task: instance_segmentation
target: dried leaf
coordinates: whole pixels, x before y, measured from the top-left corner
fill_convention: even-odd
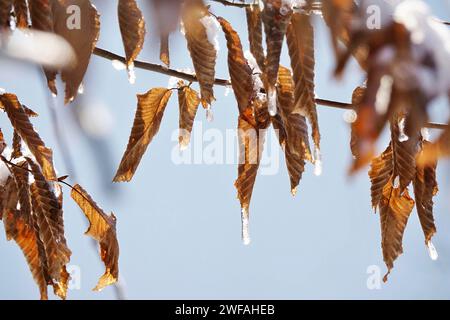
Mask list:
[[[2,191],[0,194],[0,219],[7,215],[10,212],[14,213],[17,207],[18,199],[17,189],[14,178],[12,176],[8,176],[4,185],[5,186],[0,186],[1,187],[0,191]],[[5,225],[6,236],[8,240],[11,238],[10,233],[8,230],[7,225]]]
[[[20,29],[24,29],[28,28],[28,15],[29,15],[28,11],[28,7],[27,0],[14,0],[14,11],[16,18],[16,27]]]
[[[294,93],[294,84],[290,70],[284,67],[280,66],[278,80],[278,91],[277,95],[278,99],[278,107],[280,111],[286,134],[286,143],[285,148],[286,162],[291,182],[291,192],[294,194],[304,171],[305,164],[305,160],[312,161],[308,138],[308,130],[305,118],[301,115],[295,112],[293,91]]]
[[[100,28],[100,23],[99,16],[96,9],[89,0],[59,0],[57,5],[54,8],[54,19],[55,23],[54,28],[55,33],[59,34],[71,44],[75,51],[77,59],[76,67],[70,68],[63,69],[61,74],[62,80],[66,83],[65,96],[65,104],[71,102],[76,96],[85,74],[93,51],[95,47],[99,34]],[[80,9],[78,10],[73,11],[75,7]]]
[[[292,14],[292,10],[289,5],[289,4],[281,0],[266,0],[264,3],[264,8],[262,14],[262,18],[264,25],[264,29],[266,36],[267,52],[267,56],[265,65],[266,79],[267,84],[266,87],[268,94],[275,93],[275,86],[277,82],[281,51],[284,37]]]
[[[4,139],[4,136],[2,131],[0,128],[0,155],[2,154],[7,145]]]
[[[143,15],[135,0],[119,0],[118,7],[119,25],[125,50],[127,67],[130,67],[141,51],[144,43],[145,31],[145,23]]]
[[[450,121],[447,127],[444,131],[438,138],[436,142],[424,145],[424,149],[420,156],[417,160],[419,165],[433,165],[439,158],[444,157],[450,157]]]
[[[392,177],[393,171],[393,153],[391,143],[384,152],[378,157],[373,159],[371,164],[371,168],[369,171],[369,175],[371,182],[371,192],[372,206],[374,210],[376,210],[381,200],[383,194],[383,190],[386,185]]]
[[[99,242],[102,260],[104,263],[106,268],[105,272],[101,277],[97,285],[94,289],[96,291],[100,291],[105,287],[114,283],[117,282],[119,274],[118,260],[119,256],[119,247],[116,234],[116,218],[112,212],[111,215],[107,215],[96,203],[86,191],[79,185],[75,185],[71,193],[72,199],[77,203],[88,219],[90,224],[86,234]]]
[[[67,246],[66,240],[64,234],[64,228],[62,207],[55,194],[52,187],[43,175],[38,165],[34,163],[31,159],[26,158],[35,180],[35,182],[30,186],[33,212],[36,216],[36,219],[40,234],[40,238],[44,244],[47,263],[48,263],[48,275],[54,284],[63,283],[65,280],[64,266],[70,261],[71,252]]]
[[[265,137],[265,130],[259,130],[253,126],[243,117],[239,115],[238,122],[239,159],[238,173],[238,177],[235,183],[242,211],[242,220],[243,224],[242,235],[244,243],[248,244],[250,239],[248,233],[249,207],[259,165],[262,153]]]
[[[355,126],[355,122],[354,121],[351,125],[351,136],[350,147],[353,157],[356,159],[360,158],[359,149],[359,138],[356,132]],[[352,105],[354,109],[358,110],[362,102],[366,88],[363,86],[359,86],[354,89],[354,90],[352,94]]]
[[[178,90],[179,111],[180,115],[179,122],[179,127],[180,131],[179,136],[179,140],[180,148],[186,148],[189,144],[191,133],[193,126],[194,120],[200,103],[200,99],[198,93],[190,87],[183,84]]]
[[[312,136],[315,146],[320,149],[320,134],[316,107],[314,87],[314,69],[315,65],[314,48],[314,31],[309,19],[308,15],[300,13],[294,13],[287,29],[287,40],[293,75],[295,86],[294,96],[295,100],[295,112],[303,115],[307,117],[312,127]]]
[[[0,30],[4,29],[8,29],[10,28],[10,24],[11,12],[13,5],[13,0],[4,0],[0,1]]]
[[[276,115],[272,117],[271,118],[271,122],[276,134],[280,144],[284,151],[287,137],[286,132],[283,121],[279,113],[279,108],[278,111]]]
[[[34,0],[29,2],[29,8],[31,20],[31,24],[32,28],[40,31],[49,32],[53,32],[54,28],[53,17],[52,4],[52,0]],[[44,72],[47,79],[48,86],[51,92],[55,95],[57,94],[56,81],[56,70],[44,68]]]
[[[217,56],[217,52],[213,44],[209,42],[206,28],[202,22],[202,19],[207,19],[212,18],[205,7],[201,4],[199,5],[196,1],[192,1],[185,9],[183,16],[183,20],[187,44],[193,63],[194,69],[200,85],[200,90],[203,108],[207,108],[215,100],[213,90],[215,75],[215,68]]]
[[[22,156],[21,148],[22,146],[22,140],[20,136],[17,132],[18,131],[14,130],[13,137],[13,141],[12,143],[13,149],[11,157],[14,159],[16,159]]]
[[[436,228],[433,215],[433,197],[438,193],[438,186],[436,178],[436,172],[437,162],[427,165],[417,165],[415,177],[413,181],[414,191],[416,206],[419,218],[425,237],[425,243],[428,244],[432,237],[436,232]],[[422,141],[424,146],[431,144],[426,141]]]
[[[141,95],[137,95],[138,100],[138,104],[133,126],[127,147],[122,159],[120,165],[114,178],[114,182],[122,182],[131,180],[149,144],[157,133],[159,129],[162,118],[169,99],[173,91],[163,88],[155,88],[150,90],[145,94]]]
[[[0,96],[0,102],[3,106],[11,122],[11,124],[27,145],[29,149],[36,159],[42,169],[43,173],[47,180],[56,180],[56,176],[53,164],[53,154],[51,149],[46,147],[38,134],[34,129],[32,124],[30,122],[28,116],[15,95],[11,94],[4,94]]]
[[[380,203],[380,218],[381,222],[382,244],[383,258],[385,263],[388,268],[388,271],[383,280],[387,282],[387,277],[394,265],[393,263],[399,255],[403,253],[402,241],[407,222],[414,205],[414,200],[411,199],[407,191],[401,193],[400,188],[394,188],[392,178],[386,185],[383,190],[383,194]]]
[[[264,71],[265,57],[264,50],[262,44],[263,40],[262,29],[262,22],[261,13],[259,5],[253,5],[245,7],[246,13],[248,32],[248,36],[250,48],[250,52],[252,53],[255,58],[260,69]]]
[[[226,20],[220,17],[218,19],[226,38],[228,50],[228,65],[232,86],[238,105],[239,110],[241,114],[245,113],[247,108],[251,108],[251,101],[254,96],[252,71],[247,62],[244,56],[240,39],[238,34]]]

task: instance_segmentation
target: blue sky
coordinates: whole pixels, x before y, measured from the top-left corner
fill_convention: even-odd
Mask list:
[[[404,253],[397,261],[387,284],[383,284],[380,290],[368,290],[368,266],[379,266],[382,275],[386,272],[381,253],[379,218],[370,207],[369,181],[366,169],[350,179],[346,174],[352,158],[349,149],[349,129],[340,110],[318,106],[322,140],[323,174],[319,177],[313,176],[313,167],[308,165],[295,198],[291,196],[288,176],[283,157],[278,175],[258,176],[250,208],[252,244],[243,247],[240,237],[240,209],[233,184],[237,174],[237,165],[177,165],[170,159],[175,143],[171,138],[178,125],[178,105],[174,94],[166,110],[159,133],[148,149],[132,182],[112,185],[111,181],[127,143],[136,107],[136,95],[158,86],[166,87],[169,79],[163,75],[137,69],[137,84],[129,85],[125,71],[115,71],[109,61],[93,56],[86,78],[84,95],[71,106],[65,106],[58,100],[58,113],[76,168],[76,181],[85,187],[106,211],[114,211],[118,219],[118,235],[121,253],[119,262],[126,296],[134,299],[281,298],[290,299],[313,298],[450,298],[450,232],[449,162],[441,162],[439,168],[440,192],[436,198],[435,215],[438,231],[433,241],[440,255],[438,261],[431,261],[427,253],[421,229],[414,210],[404,235]],[[61,175],[67,173],[51,124],[42,75],[36,67],[22,64],[0,57],[0,87],[17,94],[23,103],[37,111],[41,116],[33,122],[46,143],[54,149],[56,165]],[[103,270],[103,266],[88,237],[83,235],[87,225],[84,216],[68,197],[70,191],[65,189],[65,221],[68,243],[73,253],[70,264],[78,266],[81,272],[81,289],[69,291],[69,299],[111,299],[115,297],[111,287],[98,294],[91,291]],[[364,80],[363,74],[353,62],[340,82],[332,78],[333,59],[325,26],[320,17],[315,17],[316,37],[316,93],[318,97],[341,101],[350,101],[352,90]],[[21,252],[15,244],[6,242],[4,234],[0,232],[0,299],[37,299],[38,292]],[[203,130],[214,127],[222,132],[237,127],[237,107],[233,94],[225,96],[225,88],[217,87],[215,91],[217,102],[213,105],[215,122],[207,123],[203,109],[199,111],[197,120],[202,121]],[[88,142],[73,120],[73,111],[81,106],[93,110],[90,116],[97,122],[101,110],[108,110],[113,125],[98,142]],[[93,1],[101,14],[102,29],[98,46],[122,54],[123,50],[114,6],[111,1]],[[242,36],[245,50],[247,46],[244,10],[212,4],[211,11],[225,17]],[[177,33],[171,39],[171,59],[173,68],[192,67],[183,36]],[[140,60],[158,62],[158,44],[151,13],[142,6],[148,22],[148,34]],[[217,66],[217,77],[228,78],[224,38],[220,36],[220,50]],[[446,100],[440,100],[433,107],[433,120],[445,121],[449,115]],[[449,6],[447,1],[430,1],[434,12],[442,19],[450,20]],[[0,127],[9,134],[6,116],[0,113]],[[285,47],[282,56],[282,64],[290,65]],[[380,143],[380,150],[387,144],[386,135]]]

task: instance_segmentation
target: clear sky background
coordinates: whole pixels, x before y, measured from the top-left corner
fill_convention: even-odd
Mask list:
[[[88,70],[83,97],[67,107],[58,99],[58,115],[75,164],[76,182],[82,184],[106,211],[114,211],[118,219],[118,236],[120,244],[120,271],[126,298],[143,299],[195,299],[246,298],[267,299],[341,298],[364,299],[395,298],[450,298],[450,205],[449,162],[441,161],[438,174],[440,192],[435,199],[435,216],[438,232],[433,241],[439,253],[439,259],[433,262],[428,255],[415,209],[408,223],[404,238],[404,254],[398,259],[387,283],[382,285],[380,290],[369,290],[367,286],[367,267],[379,266],[382,277],[386,269],[382,260],[379,216],[374,214],[370,205],[370,186],[366,169],[350,179],[346,174],[351,161],[348,124],[343,120],[343,111],[319,106],[318,110],[322,137],[323,175],[314,177],[312,165],[308,165],[295,198],[291,197],[288,174],[280,151],[280,169],[277,175],[258,176],[251,204],[251,246],[243,246],[240,237],[240,209],[233,184],[237,174],[237,166],[229,164],[175,165],[170,157],[176,144],[171,138],[178,125],[178,105],[175,93],[166,110],[159,133],[148,149],[132,182],[114,185],[110,184],[126,146],[136,107],[136,95],[158,86],[166,87],[170,77],[137,69],[137,83],[130,86],[125,71],[114,70],[110,62],[94,56]],[[44,87],[42,75],[38,68],[0,57],[0,87],[17,94],[20,100],[40,114],[33,122],[46,143],[54,149],[56,165],[61,175],[68,174],[53,132],[48,106],[48,92]],[[83,235],[87,224],[85,217],[72,202],[66,187],[64,218],[68,243],[73,253],[70,263],[81,269],[81,290],[69,290],[68,299],[115,299],[114,288],[108,288],[100,293],[91,292],[104,268],[89,238]],[[350,101],[352,90],[365,79],[355,63],[350,65],[342,81],[337,81],[331,77],[334,61],[330,48],[327,30],[321,18],[316,15],[316,93],[318,97],[346,102]],[[39,295],[22,253],[14,243],[7,243],[4,234],[0,232],[0,299],[37,299]],[[213,105],[215,122],[206,123],[204,110],[200,109],[197,117],[204,129],[216,128],[222,132],[237,126],[237,107],[233,94],[225,95],[225,88],[217,87],[215,91],[217,102]],[[122,55],[123,51],[116,14],[116,1],[93,1],[101,14],[102,29],[98,46]],[[243,10],[212,3],[211,11],[228,19],[242,37],[244,49],[248,49],[245,14]],[[141,5],[147,20],[148,35],[140,60],[158,62],[158,44],[151,11]],[[171,59],[173,68],[193,67],[182,35],[178,33],[171,37]],[[96,129],[102,127],[104,134],[95,141],[87,139],[73,119],[74,110],[83,108]],[[220,35],[220,51],[217,66],[217,77],[228,78],[224,37]],[[449,21],[450,17],[449,0],[429,1],[436,16]],[[447,102],[443,99],[433,104],[432,115],[435,121],[446,121],[449,115]],[[0,126],[10,139],[9,125],[5,114],[0,114]],[[289,65],[286,46],[282,56],[282,64]],[[386,136],[380,143],[380,151],[389,143]],[[110,126],[104,126],[106,114],[110,116]],[[197,122],[194,131],[200,129]]]

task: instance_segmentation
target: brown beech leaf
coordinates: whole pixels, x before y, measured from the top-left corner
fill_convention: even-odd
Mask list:
[[[314,49],[314,31],[309,19],[308,15],[300,13],[294,13],[287,29],[287,40],[293,75],[295,86],[294,96],[295,100],[295,112],[306,116],[311,124],[312,130],[312,136],[315,146],[320,149],[320,134],[315,100],[314,81],[315,76],[314,71],[315,64]]]
[[[198,92],[183,83],[178,90],[179,112],[179,127],[180,131],[179,136],[179,140],[180,148],[185,148],[189,145],[191,133],[193,126],[194,121],[200,102],[200,98]]]
[[[0,30],[4,29],[8,29],[10,28],[10,24],[11,12],[13,5],[13,0],[4,0],[0,1]]]
[[[20,136],[15,129],[13,135],[13,140],[12,144],[13,148],[11,156],[14,159],[16,159],[22,156],[21,148],[22,146],[22,140]]]
[[[95,7],[91,4],[90,0],[59,0],[54,7],[54,32],[66,39],[71,45],[75,51],[77,59],[76,66],[67,68],[63,70],[61,75],[62,79],[66,84],[65,95],[65,104],[71,102],[76,96],[85,74],[99,35],[100,27],[99,15]],[[74,11],[74,8],[80,9]]]
[[[242,212],[242,237],[245,244],[248,244],[250,240],[248,231],[249,215],[249,207],[252,195],[254,185],[263,149],[265,137],[265,130],[259,130],[247,121],[243,116],[239,116],[238,121],[239,160],[238,171],[238,177],[235,183]]]
[[[420,156],[417,160],[420,165],[433,165],[439,158],[444,157],[450,157],[450,121],[447,128],[444,131],[438,138],[436,142],[424,144],[424,149]]]
[[[14,0],[14,11],[16,18],[16,27],[20,29],[24,29],[28,28],[28,16],[29,16],[27,0]]]
[[[71,197],[78,205],[88,219],[90,224],[86,234],[99,242],[101,258],[105,265],[106,270],[99,280],[98,285],[93,289],[96,291],[100,291],[105,287],[118,281],[119,271],[118,261],[119,255],[119,247],[116,234],[116,218],[112,212],[111,215],[107,215],[96,203],[91,197],[81,186],[77,184],[73,188],[71,192]]]
[[[129,68],[137,57],[142,49],[144,42],[145,32],[145,22],[142,13],[135,0],[119,0],[118,5],[118,9],[119,25],[126,56],[126,63]]]
[[[20,205],[20,210],[11,210],[5,216],[4,222],[9,234],[8,236],[13,239],[21,249],[26,259],[31,272],[35,281],[38,286],[42,300],[47,300],[48,296],[47,289],[48,280],[47,265],[44,246],[39,236],[39,231],[36,219],[31,209],[31,197],[28,182],[29,173],[27,161],[23,161],[16,166],[11,166],[11,170],[13,174],[17,193],[17,198]]]
[[[262,21],[260,8],[257,4],[255,5],[247,6],[245,10],[246,10],[248,37],[250,47],[250,51],[255,58],[260,69],[264,71],[265,57],[264,50],[262,45],[263,41]]]
[[[188,48],[192,59],[195,72],[199,81],[202,104],[205,109],[215,100],[213,90],[215,75],[215,68],[217,56],[217,51],[215,47],[208,39],[208,35],[207,30],[204,24],[208,21],[212,23],[210,19],[214,19],[208,12],[208,11],[200,1],[189,1],[187,6],[185,6],[183,14],[183,21]]]
[[[34,156],[42,169],[43,173],[47,180],[56,180],[56,176],[53,164],[53,153],[51,149],[46,147],[38,134],[34,129],[25,111],[15,95],[11,94],[4,94],[0,96],[0,102],[3,106],[14,128],[27,145],[30,151]]]
[[[287,136],[283,121],[279,113],[279,108],[278,111],[276,115],[272,117],[271,118],[271,122],[277,136],[280,145],[283,150],[285,149],[286,142]]]
[[[157,133],[159,129],[163,115],[169,99],[173,91],[165,88],[155,88],[142,95],[137,95],[138,100],[138,104],[132,129],[128,144],[116,174],[114,178],[114,182],[122,182],[131,180],[149,144]]]
[[[308,137],[308,130],[305,117],[295,112],[293,91],[294,93],[294,84],[290,70],[280,65],[279,70],[277,93],[278,101],[278,108],[280,111],[286,134],[286,142],[285,147],[286,163],[290,177],[292,194],[295,195],[297,187],[304,171],[305,164],[305,160],[312,161]]]
[[[355,123],[354,121],[351,125],[351,135],[350,148],[353,156],[356,161],[360,157],[358,145],[359,143],[358,138],[359,138],[355,131]],[[354,109],[358,110],[359,107],[362,102],[366,88],[363,86],[359,86],[354,89],[354,90],[352,94],[352,105]]]
[[[416,206],[419,218],[425,237],[425,243],[428,245],[436,231],[433,214],[433,197],[438,193],[438,184],[436,178],[436,173],[437,161],[433,163],[425,165],[417,164],[416,173],[413,183]],[[422,141],[424,146],[431,144],[427,141]]]
[[[283,42],[290,19],[292,14],[292,10],[289,5],[281,0],[265,0],[262,16],[266,38],[267,50],[267,54],[265,66],[266,80],[266,88],[269,98],[269,108],[274,107],[271,103],[273,99],[272,97],[276,94],[275,87],[277,81],[279,68],[281,51]]]
[[[407,222],[414,205],[414,201],[410,197],[407,190],[400,194],[400,188],[394,188],[392,179],[385,185],[380,203],[380,218],[381,222],[382,244],[383,258],[388,270],[383,279],[386,283],[389,274],[394,265],[393,263],[399,255],[403,253],[402,241]]]
[[[30,187],[33,213],[35,214],[38,227],[39,227],[40,236],[45,248],[45,252],[48,268],[48,276],[54,286],[62,285],[66,281],[65,272],[65,266],[70,260],[71,252],[67,245],[64,233],[64,229],[63,214],[61,204],[58,199],[53,190],[56,185],[54,182],[48,182],[45,178],[37,164],[29,158],[26,158],[35,180]]]
[[[251,100],[254,95],[253,88],[253,84],[252,71],[243,53],[242,46],[239,36],[235,30],[232,27],[229,22],[220,17],[218,19],[226,38],[228,50],[228,65],[232,86],[238,105],[239,110],[241,114],[246,112],[245,110],[251,106]]]
[[[4,136],[2,131],[0,128],[0,155],[2,154],[7,145],[4,139]]]
[[[49,32],[53,32],[54,28],[53,17],[52,4],[52,0],[34,0],[29,2],[29,8],[31,20],[31,24],[32,28],[40,31]],[[47,79],[48,86],[51,92],[55,95],[57,94],[56,81],[56,70],[44,68],[44,72]]]
[[[372,160],[371,167],[369,171],[369,175],[371,182],[371,191],[372,207],[375,211],[380,203],[383,194],[383,190],[386,185],[392,177],[393,171],[393,153],[391,143],[384,152],[378,157]]]
[[[1,187],[0,191],[2,191],[0,195],[0,218],[4,217],[4,216],[10,212],[14,212],[16,210],[18,201],[18,196],[17,189],[14,178],[10,175],[6,180],[5,184]],[[11,238],[6,224],[5,226],[6,235],[7,239]]]

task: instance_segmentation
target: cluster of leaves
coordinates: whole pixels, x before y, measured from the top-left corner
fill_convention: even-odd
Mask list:
[[[81,186],[75,184],[73,188],[63,180],[68,177],[57,178],[55,172],[52,156],[52,150],[46,146],[32,125],[29,118],[37,116],[35,112],[21,104],[14,94],[0,94],[0,108],[7,114],[13,128],[12,150],[8,148],[2,132],[0,130],[0,166],[5,166],[9,173],[6,177],[2,177],[5,181],[0,186],[0,218],[3,222],[7,239],[15,241],[22,251],[35,281],[39,288],[41,299],[48,299],[47,289],[49,285],[53,287],[54,293],[63,299],[66,298],[70,277],[66,267],[70,260],[71,253],[65,238],[63,215],[63,196],[61,184],[66,184],[72,188],[71,196],[88,218],[90,226],[86,233],[100,243],[101,257],[106,267],[105,273],[100,279],[94,290],[100,290],[106,286],[117,281],[118,277],[118,258],[119,250],[116,234],[116,220],[114,215],[106,215],[96,204]]]

